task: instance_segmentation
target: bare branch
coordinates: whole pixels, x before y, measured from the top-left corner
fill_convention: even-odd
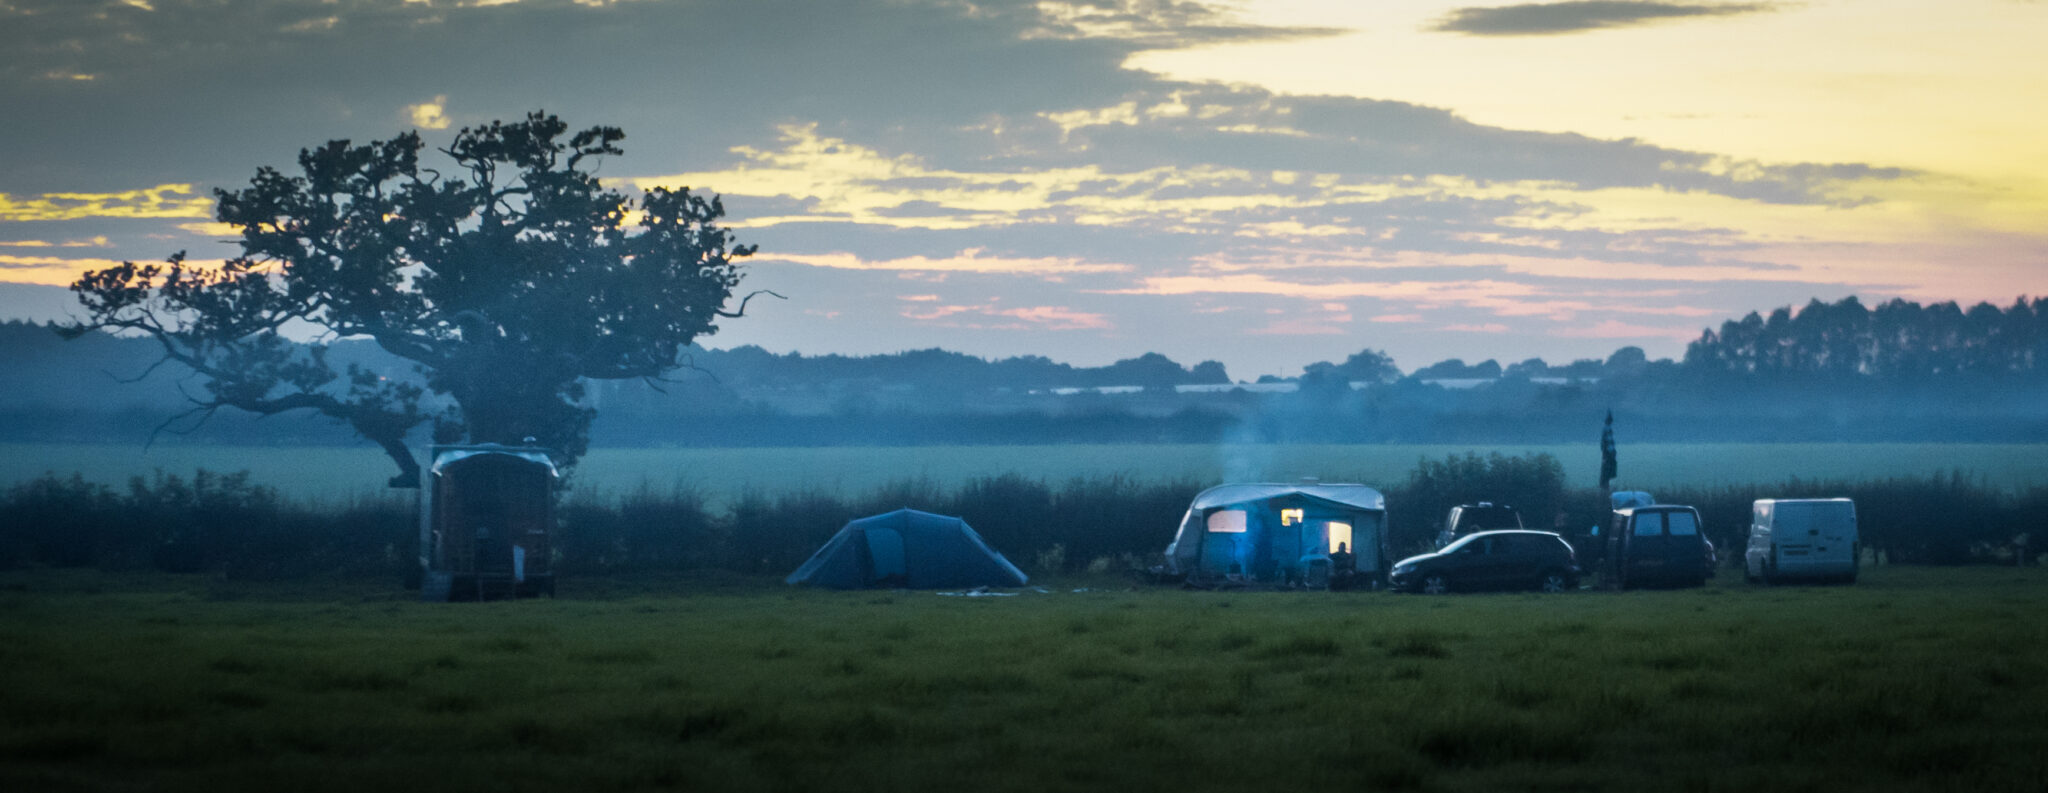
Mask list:
[[[714,312],[719,316],[733,318],[738,318],[743,316],[749,301],[754,297],[764,294],[780,299],[788,298],[770,290],[757,290],[743,297],[738,311],[732,312],[727,312],[720,308]]]
[[[167,418],[153,429],[145,442],[144,451],[148,451],[161,433],[168,432],[178,435],[188,435],[201,428],[219,406],[213,405],[199,404],[192,408]],[[197,413],[201,417],[190,426],[182,430],[169,429],[177,421]]]
[[[101,369],[102,373],[122,384],[130,384],[142,381],[165,363],[172,359],[168,357],[160,357],[139,374],[131,378],[122,378],[109,370]]]

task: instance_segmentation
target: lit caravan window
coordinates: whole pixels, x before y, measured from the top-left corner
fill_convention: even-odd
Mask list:
[[[1304,510],[1299,508],[1292,509],[1282,509],[1280,514],[1282,526],[1291,526],[1303,523],[1304,519]]]
[[[1664,532],[1664,513],[1638,513],[1635,517],[1633,532],[1634,536],[1661,536]]]
[[[1328,552],[1336,553],[1340,544],[1346,546],[1346,550],[1351,550],[1350,545],[1352,541],[1352,525],[1344,522],[1331,521],[1327,523],[1328,547]]]
[[[1247,512],[1243,510],[1231,509],[1233,510],[1221,510],[1211,513],[1207,519],[1207,530],[1212,533],[1244,533],[1247,529]]]
[[[1691,512],[1673,512],[1667,514],[1668,522],[1668,534],[1675,536],[1692,536],[1698,534],[1697,519]]]

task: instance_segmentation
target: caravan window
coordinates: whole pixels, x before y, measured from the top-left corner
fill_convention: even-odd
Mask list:
[[[1242,533],[1247,531],[1247,511],[1239,509],[1219,510],[1210,514],[1206,523],[1208,531],[1212,533]]]
[[[1667,512],[1669,534],[1673,536],[1693,536],[1698,534],[1697,517],[1691,512]]]

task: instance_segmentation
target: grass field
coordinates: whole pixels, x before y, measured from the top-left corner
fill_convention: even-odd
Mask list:
[[[377,584],[229,585],[213,579],[44,572],[0,573],[0,790],[721,790],[1034,791],[1067,790],[2041,790],[2048,787],[2048,625],[2048,575],[2038,568],[1874,568],[1853,588],[1756,588],[1726,579],[1694,591],[1429,597],[1366,593],[1221,593],[1125,588],[1078,580],[1015,597],[959,598],[921,592],[793,592],[763,581],[565,582],[563,600],[452,606],[420,604]]]
[[[1291,446],[1106,445],[657,449],[597,449],[589,453],[575,474],[579,491],[620,492],[647,482],[663,490],[679,483],[717,500],[751,487],[771,492],[818,490],[837,493],[863,493],[894,480],[925,477],[946,488],[975,477],[1013,472],[1057,482],[1071,477],[1130,474],[1144,480],[1290,480],[1304,476],[1390,486],[1405,479],[1418,460],[1468,452],[1551,453],[1564,464],[1571,487],[1596,486],[1600,453],[1594,443],[1579,445],[1533,446],[1297,445]],[[1620,448],[1622,489],[1779,482],[1791,477],[1860,480],[1964,470],[1999,488],[2048,486],[2048,446],[1960,444],[1640,444]],[[224,472],[250,470],[256,479],[296,498],[329,499],[388,494],[381,486],[395,468],[372,447],[156,447],[145,453],[138,447],[47,444],[0,445],[0,483],[22,482],[47,472],[83,474],[89,479],[117,485],[157,469],[184,476],[201,467]]]

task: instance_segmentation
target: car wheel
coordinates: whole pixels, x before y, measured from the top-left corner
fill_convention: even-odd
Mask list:
[[[1450,587],[1448,579],[1440,574],[1430,574],[1423,577],[1420,584],[1420,591],[1425,594],[1439,595],[1447,593]]]
[[[1551,570],[1541,574],[1538,580],[1538,589],[1545,593],[1562,593],[1570,590],[1571,583],[1569,578],[1563,571]]]

